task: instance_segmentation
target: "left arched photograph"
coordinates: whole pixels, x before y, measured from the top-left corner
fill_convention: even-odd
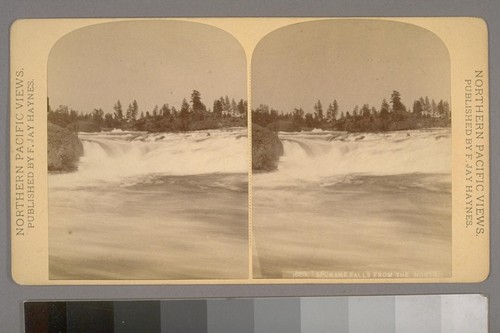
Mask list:
[[[76,30],[62,37],[53,47],[48,58],[47,145],[49,240],[49,279],[54,280],[155,280],[247,279],[249,275],[248,218],[248,163],[246,54],[240,43],[226,31],[204,24],[173,20],[131,20],[99,24]]]

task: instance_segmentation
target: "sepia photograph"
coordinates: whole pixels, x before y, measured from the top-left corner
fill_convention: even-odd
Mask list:
[[[237,40],[228,33],[209,25],[175,20],[127,20],[93,25],[73,31],[60,38],[52,48],[48,59],[47,132],[49,277],[54,280],[107,280],[132,279],[141,280],[248,279],[248,191],[246,59],[245,51]]]
[[[489,125],[488,28],[481,18],[421,17],[364,18],[306,17],[259,18],[221,17],[213,18],[169,18],[29,19],[16,21],[11,28],[10,101],[10,174],[12,279],[20,285],[253,284],[408,283],[468,283],[484,281],[489,275]]]
[[[452,276],[452,200],[451,69],[449,52],[442,40],[430,31],[412,24],[383,20],[357,19],[330,20],[326,19],[290,25],[271,32],[258,43],[252,56],[252,201],[253,277],[259,279],[305,279],[439,278]]]

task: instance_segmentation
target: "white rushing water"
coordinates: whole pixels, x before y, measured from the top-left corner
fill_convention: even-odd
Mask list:
[[[253,209],[252,213],[253,257],[253,274],[256,278],[309,277],[318,278],[329,277],[399,276],[451,276],[451,129],[430,129],[425,130],[379,133],[348,133],[330,132],[278,133],[284,145],[284,153],[279,162],[277,172],[253,174]]]
[[[106,182],[119,182],[123,185],[132,185],[144,181],[152,176],[164,175],[179,176],[219,173],[231,174],[247,172],[247,129],[236,129],[201,131],[182,133],[170,133],[150,134],[142,132],[125,132],[119,131],[95,133],[80,133],[79,137],[84,147],[84,154],[81,158],[77,172],[73,173],[53,175],[54,185],[71,187],[76,186],[89,186]]]
[[[449,129],[433,129],[429,130],[389,132],[385,133],[370,133],[348,134],[336,132],[321,132],[279,133],[284,146],[284,154],[281,158],[278,168],[278,172],[254,177],[254,182],[256,186],[270,187],[315,182],[321,182],[325,184],[345,180],[345,176],[352,175],[396,175],[413,173],[432,174],[449,174],[451,170],[451,133]]]
[[[51,279],[183,279],[246,278],[248,274],[248,215],[247,130],[242,128],[235,129],[153,134],[134,132],[79,133],[84,148],[77,172],[49,174],[49,273]]]

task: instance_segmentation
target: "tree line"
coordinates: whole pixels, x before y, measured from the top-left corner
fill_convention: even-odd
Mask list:
[[[293,131],[310,130],[315,128],[354,132],[372,132],[413,129],[435,127],[451,127],[451,110],[448,102],[441,100],[437,102],[426,97],[422,97],[414,101],[412,108],[407,108],[402,101],[401,94],[394,89],[388,102],[384,97],[379,108],[365,104],[360,108],[357,104],[352,111],[340,111],[336,98],[325,108],[320,100],[315,103],[311,112],[305,112],[301,107],[289,112],[278,111],[267,105],[262,104],[252,110],[252,122],[269,128],[275,131]]]
[[[47,116],[49,122],[76,132],[81,131],[92,132],[115,129],[155,132],[173,132],[208,129],[237,126],[246,126],[247,112],[247,102],[241,99],[237,102],[227,96],[216,99],[213,103],[213,108],[207,108],[203,102],[199,91],[193,90],[190,101],[184,98],[179,109],[164,103],[160,108],[157,104],[152,110],[141,110],[135,98],[125,110],[119,99],[114,105],[112,113],[107,113],[101,108],[96,108],[91,112],[85,113],[74,110],[65,105],[60,105],[55,111],[51,108],[49,100],[47,100]]]

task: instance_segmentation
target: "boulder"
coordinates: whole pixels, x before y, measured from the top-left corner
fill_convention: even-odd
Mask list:
[[[252,124],[252,169],[255,171],[272,171],[277,169],[280,156],[282,156],[284,151],[282,142],[279,139],[277,135],[270,130],[256,124]]]
[[[77,170],[79,158],[83,155],[83,146],[77,135],[69,130],[48,122],[48,132],[47,147],[48,169],[50,171],[72,171]]]

